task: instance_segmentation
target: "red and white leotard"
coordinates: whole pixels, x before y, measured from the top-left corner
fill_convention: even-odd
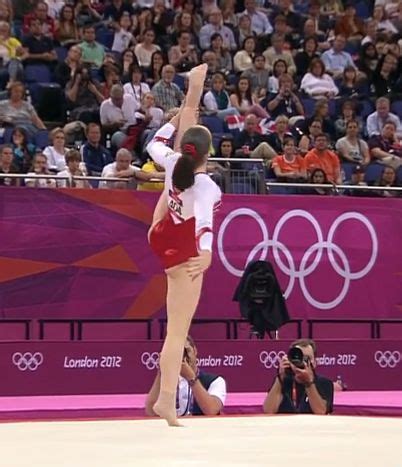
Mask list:
[[[150,243],[152,248],[161,259],[166,268],[181,264],[202,250],[212,250],[213,236],[212,232],[214,211],[219,207],[221,200],[221,191],[206,173],[199,173],[195,175],[195,182],[193,186],[181,192],[174,187],[172,181],[172,175],[175,165],[181,154],[173,151],[166,143],[174,135],[175,127],[168,123],[157,131],[153,139],[147,146],[147,151],[155,162],[165,168],[165,190],[168,201],[168,212],[165,218],[154,227],[150,235]]]

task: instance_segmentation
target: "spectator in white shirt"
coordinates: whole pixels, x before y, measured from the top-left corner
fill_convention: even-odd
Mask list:
[[[150,88],[148,84],[143,81],[143,74],[141,68],[134,64],[130,68],[129,76],[130,74],[130,81],[123,86],[125,94],[129,94],[133,96],[135,101],[135,111],[141,106],[142,99],[146,93],[150,93]]]
[[[376,135],[381,135],[383,127],[386,123],[390,121],[394,123],[396,128],[396,133],[398,137],[402,137],[402,127],[401,122],[398,116],[390,112],[390,101],[384,97],[380,97],[376,102],[376,111],[369,115],[367,119],[367,133],[369,137]]]
[[[25,184],[27,187],[46,188],[56,188],[56,181],[51,178],[41,178],[37,176],[42,175],[51,175],[47,167],[47,159],[45,155],[40,152],[35,154],[33,159],[31,171],[26,174],[28,175],[35,176],[35,178],[25,178]]]
[[[50,135],[50,140],[52,145],[48,146],[43,150],[43,154],[47,157],[47,164],[50,171],[60,172],[66,168],[66,163],[65,156],[69,150],[65,146],[65,135],[63,129],[58,127],[51,131]]]
[[[123,147],[116,152],[116,161],[105,166],[102,172],[101,177],[106,179],[111,178],[133,179],[133,181],[149,181],[152,179],[164,180],[164,172],[145,172],[135,166],[131,165],[132,159],[132,153]],[[128,188],[131,183],[123,180],[121,181],[101,181],[99,184],[99,188],[105,188],[124,189]],[[134,188],[136,184],[135,182],[133,188]]]
[[[256,0],[245,0],[245,9],[242,14],[248,15],[251,19],[252,30],[255,34],[260,35],[264,35],[273,33],[273,28],[266,14],[262,12],[257,10],[256,6]]]
[[[136,102],[134,98],[131,94],[125,94],[123,86],[120,84],[116,84],[112,86],[110,93],[110,98],[102,102],[100,109],[100,118],[102,127],[105,132],[111,134],[111,142],[113,146],[120,148],[126,138],[129,127],[136,124],[135,112],[136,106]]]
[[[132,27],[132,21],[130,15],[124,12],[119,21],[119,25],[117,29],[114,34],[114,38],[112,47],[112,51],[122,53],[127,49],[135,42],[133,35],[130,31]]]
[[[320,99],[324,97],[331,98],[335,97],[339,92],[339,91],[331,76],[325,73],[325,65],[319,58],[315,58],[311,61],[310,70],[303,78],[300,85],[300,89],[302,90],[311,97]]]
[[[217,33],[221,35],[223,42],[223,47],[230,51],[234,51],[238,48],[232,30],[228,27],[223,25],[223,19],[222,14],[219,8],[215,8],[211,10],[208,19],[208,23],[203,26],[200,31],[199,36],[199,40],[201,49],[206,50],[211,47],[211,38],[213,34]]]
[[[142,41],[135,46],[134,51],[138,61],[138,64],[143,68],[149,67],[151,64],[151,60],[152,56],[155,51],[160,51],[160,47],[154,43],[155,39],[155,31],[151,28],[149,28],[144,31],[142,38]]]
[[[78,150],[73,149],[68,151],[65,157],[67,165],[65,169],[58,173],[57,186],[61,188],[71,187],[72,188],[86,188],[91,189],[92,187],[87,180],[77,180],[72,177],[83,176],[87,174],[81,169],[82,165],[81,156]]]

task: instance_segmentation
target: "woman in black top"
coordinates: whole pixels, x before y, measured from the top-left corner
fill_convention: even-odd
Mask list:
[[[296,73],[299,82],[308,71],[312,60],[319,57],[317,53],[318,43],[315,37],[308,37],[304,40],[303,47],[303,51],[297,53],[295,57]]]

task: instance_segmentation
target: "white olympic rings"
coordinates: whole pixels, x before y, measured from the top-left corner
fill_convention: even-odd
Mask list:
[[[43,363],[44,359],[43,354],[39,352],[34,353],[28,352],[20,353],[22,352],[15,352],[12,356],[12,362],[20,371],[24,371],[28,370],[32,371],[36,371],[41,364]]]
[[[148,353],[150,352],[143,352],[141,356],[141,363],[149,370],[153,370],[159,367],[159,353],[157,352]]]
[[[394,368],[400,363],[401,359],[401,353],[398,351],[381,351],[379,350],[375,352],[374,357],[375,362],[382,368]]]
[[[376,232],[372,224],[363,214],[356,212],[348,212],[337,217],[330,227],[326,239],[316,218],[309,212],[299,209],[292,210],[284,214],[277,223],[273,232],[272,241],[269,237],[268,229],[260,214],[249,208],[240,208],[232,211],[226,216],[219,229],[217,240],[219,256],[226,270],[234,276],[241,277],[244,271],[233,266],[228,259],[224,247],[224,235],[227,228],[232,221],[241,216],[250,217],[256,221],[262,233],[262,240],[253,247],[247,257],[244,266],[254,259],[266,260],[271,246],[274,260],[281,272],[289,277],[289,282],[283,296],[287,299],[294,288],[295,280],[299,280],[301,290],[308,303],[316,308],[326,310],[336,307],[343,301],[347,294],[352,280],[361,279],[369,273],[375,264],[378,254],[378,241]],[[371,239],[371,255],[366,265],[360,271],[351,271],[350,263],[343,250],[333,241],[337,228],[346,220],[354,220],[363,224],[367,229]],[[324,250],[328,252],[328,259],[335,272],[345,280],[340,293],[334,299],[327,302],[318,301],[311,295],[304,280],[313,273],[320,263]],[[315,232],[317,241],[306,250],[301,259],[299,268],[297,268],[291,251],[278,239],[284,224],[296,217],[306,219],[312,226]],[[283,253],[288,265],[284,263],[279,253]],[[339,256],[341,265],[336,261],[334,253]],[[307,264],[313,253],[314,257],[310,265]]]
[[[259,356],[259,359],[266,369],[274,368],[278,370],[280,362],[282,359],[286,354],[286,352],[282,351],[277,351],[279,352],[272,351],[268,352],[266,351],[262,351]]]

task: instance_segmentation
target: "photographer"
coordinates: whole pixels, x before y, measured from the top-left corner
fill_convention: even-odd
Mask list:
[[[283,357],[280,363],[278,373],[267,395],[263,405],[264,413],[272,414],[281,413],[300,413],[327,414],[332,412],[333,402],[333,384],[330,380],[315,373],[316,362],[315,360],[316,346],[314,341],[309,339],[301,339],[294,342],[289,349],[288,355]]]
[[[222,411],[226,397],[226,382],[221,376],[210,374],[199,370],[197,366],[197,350],[191,337],[187,336],[183,357],[183,361],[177,388],[176,401],[177,416],[192,415],[218,415]],[[147,396],[145,404],[145,411],[148,416],[156,416],[152,408],[156,401],[159,395],[160,385],[160,371],[158,368],[158,372],[151,388]]]

